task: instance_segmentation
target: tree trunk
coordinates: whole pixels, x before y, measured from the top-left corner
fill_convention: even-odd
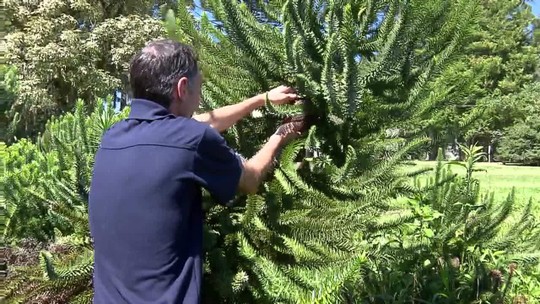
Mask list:
[[[121,111],[126,107],[128,98],[128,94],[122,92],[121,95],[122,93],[120,100],[120,111]]]
[[[429,132],[429,136],[432,141],[432,143],[430,147],[430,151],[428,153],[428,160],[433,161],[437,159],[438,149],[437,141],[436,140],[435,132],[432,128]]]

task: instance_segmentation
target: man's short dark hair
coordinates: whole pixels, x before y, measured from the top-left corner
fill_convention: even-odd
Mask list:
[[[198,73],[198,59],[196,53],[190,46],[171,40],[164,39],[151,42],[132,58],[130,66],[130,82],[133,98],[138,99],[146,99],[158,103],[167,108],[169,107],[172,101],[176,96],[175,90],[177,82],[183,77],[192,78]]]

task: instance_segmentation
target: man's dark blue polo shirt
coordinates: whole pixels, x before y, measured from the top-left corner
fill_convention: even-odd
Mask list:
[[[201,187],[206,188],[219,203],[225,203],[234,198],[241,173],[241,160],[228,146],[219,133],[208,125],[189,118],[175,117],[157,103],[145,100],[133,100],[129,118],[116,124],[105,133],[96,156],[89,198],[89,218],[95,253],[94,278],[94,303],[153,303],[199,303],[202,277],[202,258],[203,217],[201,197]]]

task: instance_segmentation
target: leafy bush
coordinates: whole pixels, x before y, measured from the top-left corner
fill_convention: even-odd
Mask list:
[[[480,147],[461,147],[466,156],[465,163],[451,162],[447,165],[457,165],[465,167],[466,175],[462,177],[452,173],[443,163],[443,150],[439,150],[438,164],[433,175],[425,185],[415,184],[420,189],[407,202],[414,219],[392,231],[381,231],[380,238],[373,243],[373,250],[379,251],[384,258],[367,264],[363,269],[363,280],[356,298],[365,298],[368,303],[403,303],[407,302],[436,303],[511,303],[515,299],[525,299],[532,302],[540,300],[538,292],[540,287],[537,274],[540,256],[540,222],[531,214],[532,200],[520,214],[514,214],[515,203],[513,190],[502,204],[494,203],[494,195],[481,196],[479,181],[473,177],[476,163],[484,157]]]

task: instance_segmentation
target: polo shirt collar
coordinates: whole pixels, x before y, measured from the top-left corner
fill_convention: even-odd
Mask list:
[[[128,119],[153,120],[161,119],[168,117],[174,118],[175,116],[171,113],[166,108],[159,104],[155,102],[149,100],[143,99],[132,99],[130,107],[130,113]]]

